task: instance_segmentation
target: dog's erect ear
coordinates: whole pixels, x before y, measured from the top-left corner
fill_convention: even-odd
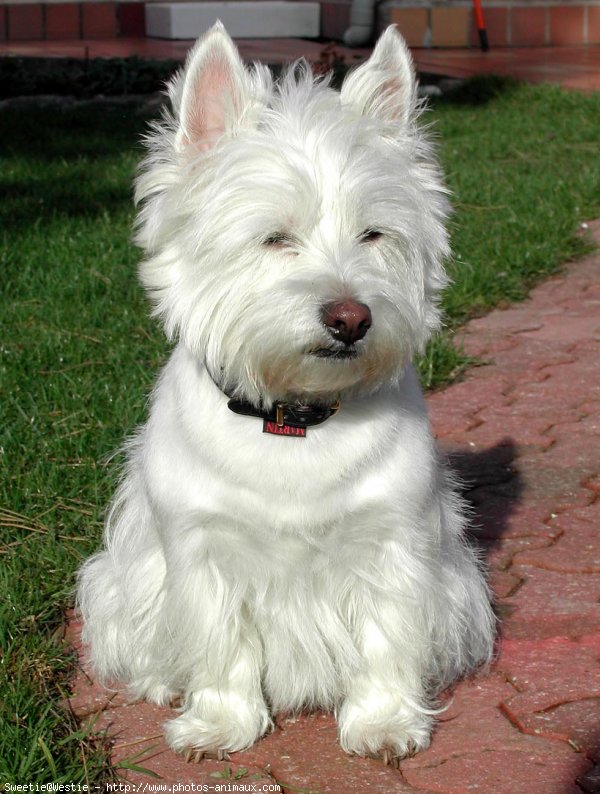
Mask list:
[[[182,150],[191,145],[200,150],[210,149],[226,131],[234,128],[241,117],[248,98],[248,81],[244,66],[237,49],[221,23],[217,22],[194,47],[189,53],[183,73],[175,87],[179,126],[176,139],[177,148]]]
[[[416,83],[412,58],[403,38],[398,32],[395,26],[389,26],[379,39],[371,56],[367,62],[350,72],[343,84],[341,91],[341,99],[343,104],[356,107],[363,115],[404,125],[414,110],[416,99]]]

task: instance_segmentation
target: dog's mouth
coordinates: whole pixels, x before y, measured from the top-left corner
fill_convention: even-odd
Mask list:
[[[320,358],[332,359],[335,360],[350,360],[358,358],[358,351],[354,345],[343,348],[319,348],[309,351],[310,355]]]

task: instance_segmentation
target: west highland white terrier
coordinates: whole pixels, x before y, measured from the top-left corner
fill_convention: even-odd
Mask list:
[[[79,597],[91,659],[100,679],[125,681],[133,695],[162,705],[181,697],[180,715],[165,725],[169,746],[193,759],[245,749],[272,727],[271,714],[318,707],[335,710],[341,746],[350,753],[382,757],[388,764],[429,745],[437,691],[490,657],[494,626],[488,591],[475,554],[464,540],[465,512],[437,455],[422,394],[410,362],[439,324],[437,296],[446,282],[442,263],[448,253],[446,192],[429,141],[417,124],[420,109],[410,54],[393,26],[382,35],[370,59],[348,74],[339,93],[300,60],[277,81],[259,63],[247,71],[225,29],[218,23],[198,42],[169,88],[172,109],[147,137],[149,152],[137,181],[138,242],[146,253],[140,277],[176,346],[154,390],[149,418],[129,445],[127,470],[106,521],[105,549],[87,561],[80,572]]]

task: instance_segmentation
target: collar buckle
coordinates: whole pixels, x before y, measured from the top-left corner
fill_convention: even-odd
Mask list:
[[[276,423],[278,427],[283,427],[285,423],[284,419],[285,409],[284,404],[280,403],[276,403],[275,407],[276,409]]]

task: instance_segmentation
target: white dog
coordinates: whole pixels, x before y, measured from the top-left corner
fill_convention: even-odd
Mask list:
[[[79,599],[92,660],[101,679],[122,679],[136,696],[163,704],[181,695],[182,713],[165,726],[169,745],[191,758],[247,748],[271,727],[271,713],[321,707],[336,711],[341,745],[348,752],[394,761],[429,745],[435,691],[490,657],[494,624],[486,586],[474,553],[463,540],[464,511],[437,457],[422,396],[410,362],[440,322],[435,300],[446,281],[441,264],[448,253],[445,190],[430,146],[416,122],[419,110],[410,55],[394,27],[384,32],[371,58],[348,75],[339,94],[300,61],[276,83],[261,64],[246,71],[231,39],[219,23],[193,48],[185,68],[169,85],[173,109],[147,138],[150,151],[136,185],[141,205],[137,239],[147,254],[140,273],[170,336],[179,340],[154,392],[150,417],[131,443],[125,477],[108,516],[104,550],[87,561],[80,574]]]

